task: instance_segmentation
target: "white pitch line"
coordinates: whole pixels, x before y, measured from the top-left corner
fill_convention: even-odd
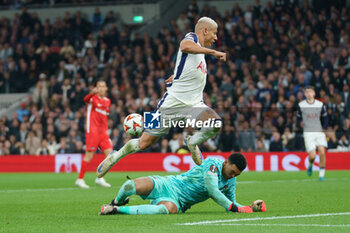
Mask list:
[[[225,226],[229,225],[232,226],[286,226],[295,227],[299,226],[304,227],[343,227],[345,228],[350,227],[350,225],[339,225],[321,224],[258,224],[260,223],[256,224],[236,223],[226,223],[222,224],[214,224],[212,225],[220,226],[224,225]]]
[[[344,212],[342,213],[328,213],[322,214],[322,213],[306,215],[285,216],[262,217],[252,218],[233,219],[221,220],[205,221],[195,222],[181,223],[176,224],[178,225],[201,225],[208,224],[227,223],[231,222],[250,221],[269,220],[283,219],[300,218],[305,218],[318,217],[329,216],[348,215],[350,215],[350,212]]]
[[[318,181],[315,179],[294,179],[290,180],[281,180],[263,181],[237,181],[238,184],[246,184],[263,183],[279,183],[296,182],[313,182]],[[345,181],[350,180],[347,178],[327,178],[327,181]]]

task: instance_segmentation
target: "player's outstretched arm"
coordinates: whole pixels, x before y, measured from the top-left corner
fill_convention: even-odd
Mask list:
[[[180,45],[181,52],[185,53],[196,54],[201,54],[212,55],[218,58],[219,60],[226,61],[226,53],[221,52],[211,49],[203,47],[199,45],[193,41],[189,40],[183,40]]]
[[[239,207],[243,207],[243,205],[239,204],[236,200],[235,189],[236,191],[236,181],[233,181],[235,182],[229,184],[228,189],[225,193],[224,193],[226,197],[234,203],[234,205],[238,206]]]
[[[218,178],[216,173],[213,173],[209,172],[205,175],[204,179],[205,181],[205,185],[208,191],[209,196],[218,204],[224,207],[227,211],[245,213],[252,213],[253,211],[251,207],[249,206],[238,207],[221,192],[218,187]]]
[[[227,198],[232,201],[233,205],[237,206],[238,208],[240,207],[244,207],[243,209],[248,208],[244,206],[238,203],[237,203],[235,195],[236,181],[235,181],[229,185],[227,192],[224,193]],[[262,200],[256,200],[249,206],[253,211],[254,212],[265,212],[266,210],[266,206],[264,201]],[[248,210],[249,212],[249,209]]]

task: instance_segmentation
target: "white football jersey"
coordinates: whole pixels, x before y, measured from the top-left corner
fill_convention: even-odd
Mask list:
[[[321,117],[327,117],[327,112],[325,106],[322,102],[315,99],[314,103],[310,104],[305,100],[299,103],[298,106],[298,110],[297,117],[299,118],[303,117],[302,118],[304,125],[304,132],[322,132]]]
[[[174,73],[174,77],[172,83],[168,84],[167,85],[169,95],[174,96],[174,97],[187,105],[195,105],[203,100],[203,91],[206,85],[207,67],[204,54],[196,54],[182,53],[179,47]],[[191,32],[185,35],[185,38],[182,40],[191,40],[201,46],[195,33]]]

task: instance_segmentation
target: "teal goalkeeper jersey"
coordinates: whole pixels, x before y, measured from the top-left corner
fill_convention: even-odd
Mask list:
[[[236,201],[235,195],[236,177],[227,180],[223,177],[222,172],[223,161],[215,158],[206,158],[200,166],[193,167],[192,169],[180,175],[172,176],[167,177],[170,181],[175,192],[178,198],[179,203],[183,212],[190,208],[193,205],[211,198],[217,203],[222,206],[227,210],[233,201],[236,206],[241,206]]]

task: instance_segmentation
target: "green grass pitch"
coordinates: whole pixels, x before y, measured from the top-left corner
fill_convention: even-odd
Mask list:
[[[97,216],[102,203],[109,203],[115,196],[118,190],[128,175],[132,178],[154,174],[166,175],[170,173],[131,173],[109,173],[106,178],[113,188],[107,189],[94,186],[94,173],[88,173],[85,180],[92,188],[88,190],[77,189],[73,185],[78,174],[28,173],[0,173],[0,232],[121,232],[125,233],[134,232],[149,232],[153,233],[164,232],[168,233],[177,232],[208,232],[212,233],[227,232],[266,232],[270,233],[277,232],[350,232],[350,171],[326,171],[327,182],[320,182],[317,178],[318,174],[314,173],[311,178],[307,177],[306,172],[247,172],[238,177],[237,192],[237,201],[242,204],[251,204],[252,200],[261,199],[265,200],[267,207],[267,213],[238,214],[226,212],[211,200],[196,205],[186,212],[177,215],[129,216],[125,215],[107,216]],[[132,196],[130,204],[135,205],[149,203],[136,196]]]

